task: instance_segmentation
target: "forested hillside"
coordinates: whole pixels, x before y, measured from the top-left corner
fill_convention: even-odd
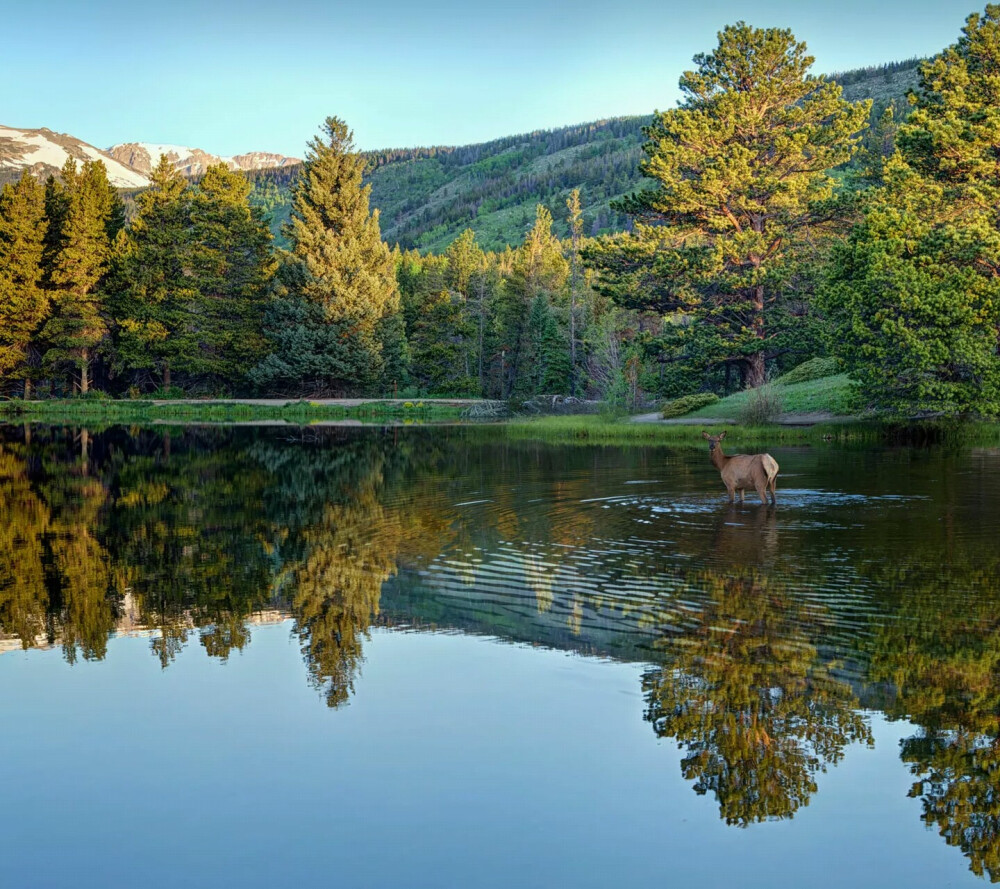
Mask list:
[[[651,122],[652,116],[618,118],[497,139],[478,145],[387,150],[366,153],[368,164],[367,180],[372,186],[372,205],[380,210],[383,236],[391,244],[440,253],[466,228],[473,229],[482,248],[495,250],[519,244],[535,219],[535,206],[541,203],[552,213],[555,234],[568,237],[564,208],[571,189],[580,187],[583,207],[584,233],[589,236],[626,229],[627,217],[609,208],[612,201],[634,191],[641,183],[638,165],[644,140],[642,128]],[[873,98],[873,122],[889,104],[895,104],[898,118],[905,107],[905,94],[917,84],[917,58],[833,74],[849,101]],[[250,174],[256,183],[254,202],[272,216],[272,227],[277,235],[290,210],[288,187],[299,171],[296,166]]]

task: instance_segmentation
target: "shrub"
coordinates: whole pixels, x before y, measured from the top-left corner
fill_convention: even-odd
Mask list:
[[[716,394],[709,392],[702,392],[683,396],[664,403],[662,410],[662,418],[668,419],[682,416],[714,403],[720,400]]]
[[[757,388],[749,390],[745,404],[741,406],[738,412],[738,419],[741,424],[754,426],[765,425],[774,422],[779,417],[783,410],[782,400],[774,386],[770,384],[765,384]]]
[[[795,367],[774,381],[782,385],[789,385],[835,375],[841,372],[838,360],[834,357],[815,357]]]

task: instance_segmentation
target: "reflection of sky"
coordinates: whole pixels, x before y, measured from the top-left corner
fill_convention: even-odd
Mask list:
[[[898,742],[911,728],[872,717],[876,748],[850,747],[839,765],[817,776],[819,790],[793,820],[735,829],[721,823],[714,798],[697,796],[680,774],[679,753],[671,742],[658,742],[643,715],[639,667],[462,636],[373,631],[355,694],[346,708],[330,711],[306,684],[299,650],[286,625],[255,628],[250,647],[223,665],[192,650],[162,671],[144,639],[114,639],[107,660],[68,667],[58,651],[13,653],[0,657],[0,767],[3,879],[13,885],[142,886],[520,886],[837,887],[975,885],[965,857],[921,825],[919,801],[906,798],[911,779],[899,759]]]
[[[361,148],[465,143],[616,115],[645,113],[674,104],[678,77],[696,53],[712,50],[718,29],[743,17],[755,25],[787,27],[808,44],[823,72],[935,53],[956,40],[966,15],[984,4],[961,0],[843,0],[835,5],[817,0],[758,0],[752,5],[734,0],[631,0],[611,6],[598,0],[519,0],[501,5],[440,0],[433,2],[336,3],[316,0],[135,3],[124,0],[5,2],[0,77],[6,86],[0,124],[65,131],[100,146],[129,141],[180,143],[225,155],[261,149],[298,155],[325,115],[338,114],[355,128]]]

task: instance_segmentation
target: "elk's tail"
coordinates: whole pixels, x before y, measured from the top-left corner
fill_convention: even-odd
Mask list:
[[[776,461],[770,455],[766,453],[762,455],[762,464],[767,476],[768,483],[772,482],[776,477],[779,471],[779,467]]]

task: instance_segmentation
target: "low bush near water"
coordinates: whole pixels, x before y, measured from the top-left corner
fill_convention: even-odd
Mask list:
[[[719,401],[718,395],[708,392],[683,396],[667,402],[662,407],[662,418],[667,419],[679,417]]]
[[[783,403],[777,389],[771,384],[765,384],[748,392],[747,400],[740,408],[737,415],[740,423],[751,426],[765,425],[776,421],[783,411]]]

